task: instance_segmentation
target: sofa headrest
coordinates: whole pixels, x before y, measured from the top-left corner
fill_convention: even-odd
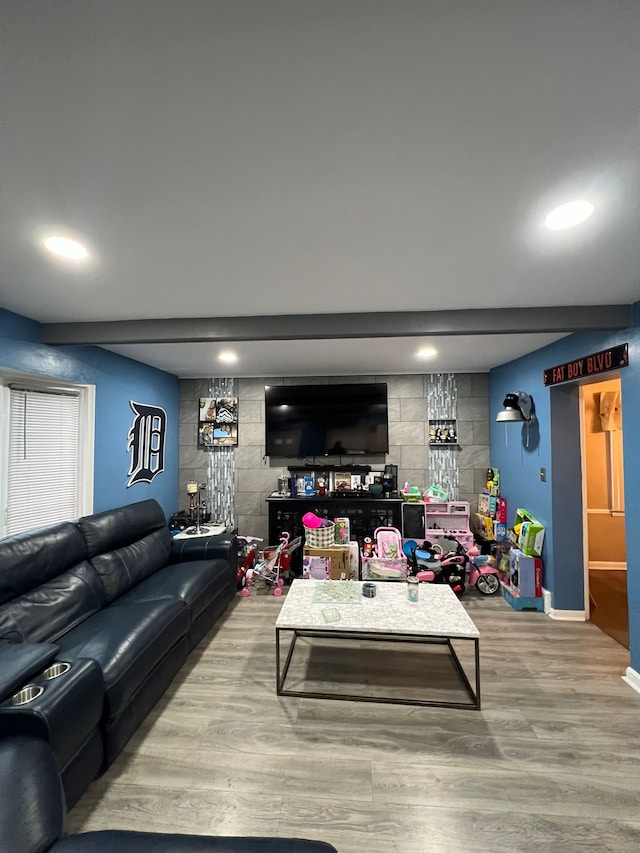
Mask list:
[[[0,830],[2,849],[14,853],[31,853],[48,850],[62,834],[64,818],[64,799],[60,778],[51,746],[44,739],[28,736],[12,736],[0,739]]]
[[[150,499],[82,518],[78,521],[78,527],[84,539],[90,558],[100,554],[126,546],[167,525],[164,513],[159,503],[153,499]]]
[[[64,522],[39,530],[31,531],[4,538],[0,542],[0,604],[7,602],[46,582],[88,558],[86,543],[74,523]]]

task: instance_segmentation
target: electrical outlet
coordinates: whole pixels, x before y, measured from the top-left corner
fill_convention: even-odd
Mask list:
[[[547,480],[546,472],[546,468],[542,467],[540,469],[540,481],[542,482],[546,482]]]

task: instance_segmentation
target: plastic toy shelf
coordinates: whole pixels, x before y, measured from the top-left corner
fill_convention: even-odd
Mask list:
[[[428,421],[429,434],[428,447],[459,447],[457,428],[457,422],[455,418],[430,418]]]

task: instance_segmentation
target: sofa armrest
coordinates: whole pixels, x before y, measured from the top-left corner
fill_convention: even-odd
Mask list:
[[[222,559],[235,569],[237,568],[238,554],[238,542],[235,534],[223,533],[211,536],[200,536],[187,539],[172,540],[170,563],[175,563],[193,560]]]
[[[19,688],[23,686],[35,675],[41,672],[50,663],[55,659],[59,651],[58,645],[42,643],[9,643],[0,641],[0,702],[5,700]]]
[[[50,853],[337,853],[336,848],[326,843],[295,838],[202,836],[152,833],[120,830],[101,830],[64,837],[50,848]]]

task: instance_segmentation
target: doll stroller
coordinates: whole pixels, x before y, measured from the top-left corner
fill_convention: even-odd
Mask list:
[[[264,549],[262,559],[258,560],[252,567],[247,569],[241,594],[244,597],[249,597],[252,587],[258,588],[260,587],[272,591],[274,596],[278,597],[282,595],[282,588],[285,582],[284,577],[289,574],[291,555],[301,545],[301,536],[291,541],[289,532],[283,532],[278,545],[271,548]]]
[[[362,553],[362,578],[373,580],[405,580],[407,575],[407,560],[402,549],[402,541],[400,531],[394,527],[378,527],[374,532],[373,554]]]

